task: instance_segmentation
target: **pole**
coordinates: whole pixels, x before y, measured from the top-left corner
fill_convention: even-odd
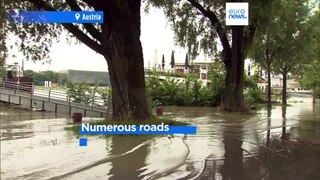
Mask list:
[[[48,96],[48,100],[50,103],[51,93],[51,87],[49,89]]]
[[[18,66],[18,80],[17,84],[20,84],[20,66]]]

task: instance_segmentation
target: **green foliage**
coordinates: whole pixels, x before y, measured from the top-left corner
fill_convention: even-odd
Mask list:
[[[8,74],[7,73],[6,69],[2,66],[0,66],[0,83],[2,81],[3,77],[4,77]]]
[[[257,87],[258,80],[256,76],[248,76],[246,75],[244,79],[244,87],[247,88],[253,88]]]
[[[88,105],[93,102],[92,101],[96,91],[97,91],[97,86],[94,88],[93,89],[89,87],[89,86],[86,82],[82,82],[77,84],[75,84],[71,82],[67,82],[66,87],[66,91],[69,98],[71,98],[72,102],[74,102]]]
[[[177,44],[188,49],[188,54],[191,55],[191,59],[195,59],[196,56],[199,55],[201,50],[207,55],[212,56],[220,56],[222,52],[217,50],[218,42],[222,36],[226,35],[228,36],[232,33],[230,27],[225,25],[225,6],[226,0],[214,0],[210,1],[206,0],[190,1],[162,0],[147,0],[146,11],[150,11],[150,6],[161,8],[163,8],[164,13],[169,21],[171,22],[172,28],[175,33],[175,40]],[[250,4],[249,13],[249,25],[255,26],[257,19],[260,19],[261,14],[264,14],[263,9],[268,9],[269,3],[271,1],[265,0],[256,1],[254,0],[246,1]],[[246,26],[243,33],[247,34],[251,33],[250,26]]]
[[[112,89],[108,87],[106,88],[101,88],[97,89],[97,93],[100,95],[100,99],[104,100],[103,101],[103,106],[106,107],[109,105],[110,105],[110,101],[112,98]]]
[[[224,94],[225,90],[225,70],[223,64],[220,62],[214,62],[210,69],[209,77],[209,81],[210,79],[212,83],[210,84],[208,88],[210,93],[211,93],[210,95],[212,98],[212,105],[217,105],[220,103],[222,94]]]
[[[312,59],[315,49],[313,48],[314,40],[311,33],[312,27],[307,24],[308,20],[310,17],[310,8],[305,1],[275,0],[271,1],[270,8],[266,8],[262,11],[266,11],[262,17],[263,21],[259,21],[253,44],[249,54],[251,58],[255,59],[256,63],[265,68],[266,68],[267,59],[271,65],[271,71],[275,74],[281,74],[290,72],[294,74],[299,72],[301,68],[304,64]]]
[[[252,87],[248,88],[245,97],[246,95],[246,101],[248,104],[249,105],[253,105],[258,104],[265,103],[265,97],[263,92],[260,88],[256,87]]]
[[[312,36],[312,31],[313,27],[308,25],[311,10],[307,2],[305,1],[277,0],[273,0],[269,8],[262,9],[266,12],[262,17],[263,21],[259,21],[256,34],[255,35],[252,47],[249,53],[250,58],[254,59],[259,66],[264,68],[268,71],[267,74],[280,74],[284,77],[288,77],[289,73],[293,75],[299,74],[303,65],[313,60],[313,57],[316,51],[314,48],[314,39]],[[286,98],[283,98],[282,104],[286,104]],[[284,92],[287,86],[283,86]],[[269,86],[271,86],[271,82],[269,81]]]
[[[55,41],[59,39],[62,31],[62,26],[59,24],[50,24],[28,23],[10,23],[8,21],[4,27],[4,31],[14,34],[19,39],[16,39],[15,46],[18,47],[18,50],[23,53],[27,60],[36,61],[50,62],[49,51],[50,48]],[[29,1],[11,1],[5,0],[3,9],[7,12],[12,10],[17,9],[21,11],[37,11],[41,9],[36,6]],[[71,10],[66,8],[66,3],[61,0],[51,1],[47,2],[48,5],[59,10]],[[2,14],[6,16],[6,12]],[[7,48],[13,48],[12,46]]]
[[[25,70],[24,73],[25,76],[29,76],[33,77],[34,83],[36,85],[43,85],[44,83],[44,81],[58,82],[58,74],[56,72],[48,70],[46,71],[41,72],[37,72],[30,70]]]
[[[263,90],[258,87],[257,82],[258,84],[258,80],[257,76],[245,76],[244,82],[245,90],[245,99],[248,105],[254,105],[258,104],[265,103],[265,96]]]
[[[208,106],[219,105],[221,96],[224,92],[224,80],[225,76],[223,72],[216,67],[212,67],[209,76],[210,81],[211,79],[211,84],[208,85],[208,87],[203,86],[201,81],[197,77],[195,73],[189,73],[185,75],[184,81],[180,80],[180,81],[173,77],[167,76],[165,80],[159,80],[159,75],[154,75],[149,77],[147,84],[148,93],[151,98],[154,105],[167,105],[190,106]]]
[[[316,61],[315,60],[312,64],[308,65],[305,66],[302,77],[300,81],[301,84],[306,88],[313,90],[314,94],[317,98],[320,98],[320,60]]]
[[[66,73],[57,73],[58,83],[61,85],[65,85],[68,81],[68,74]]]
[[[298,72],[298,76],[300,80],[301,85],[305,87],[306,88],[313,90],[314,94],[317,98],[320,98],[320,53],[319,48],[320,50],[320,44],[319,40],[320,36],[320,17],[319,10],[311,17],[306,25],[309,30],[309,36],[311,36],[310,42],[309,43],[309,47],[311,52],[314,52],[313,56],[309,56],[308,58],[313,61],[310,63],[304,65],[303,70]],[[311,43],[311,48],[310,46]]]
[[[109,107],[111,102],[112,96],[112,90],[110,87],[98,88],[99,84],[97,83],[93,88],[91,87],[84,81],[80,83],[73,83],[69,81],[66,84],[66,91],[69,98],[71,98],[71,101],[74,102],[83,104],[90,105],[93,103],[97,106]],[[102,100],[103,104],[97,102],[99,101],[96,100]]]
[[[150,89],[149,93],[152,98],[152,99],[156,104],[167,105],[172,105],[176,104],[177,101],[179,101],[179,92],[183,89],[181,85],[182,84],[178,82],[173,78],[169,77],[165,80],[164,81],[156,80],[157,76],[156,76],[149,80],[147,87],[151,87],[148,89]]]
[[[3,4],[4,3],[0,3],[0,40],[1,38],[0,45],[0,78],[3,77],[3,73],[2,73],[4,68],[3,67],[5,63],[7,55],[7,50],[6,43],[5,38],[6,40],[7,31],[5,31],[5,27],[4,29],[6,19],[5,14],[5,10]]]

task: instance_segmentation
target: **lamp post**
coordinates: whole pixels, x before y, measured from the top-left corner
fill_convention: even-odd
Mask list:
[[[19,62],[15,62],[14,64],[15,68],[18,68],[18,74],[17,75],[18,79],[17,84],[20,84],[20,67],[18,63]]]

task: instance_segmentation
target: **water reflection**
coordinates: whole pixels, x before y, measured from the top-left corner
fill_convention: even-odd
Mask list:
[[[113,143],[111,147],[111,154],[122,154],[131,150],[136,147],[139,148],[127,155],[121,156],[118,158],[111,160],[112,167],[109,173],[111,175],[110,179],[114,180],[121,179],[140,179],[144,177],[138,176],[144,171],[140,170],[145,164],[146,157],[148,153],[148,149],[149,143],[145,143],[150,140],[151,136],[137,136],[133,137],[121,136],[116,136],[112,138]],[[144,144],[142,146],[138,147],[138,145]]]
[[[232,120],[234,119],[225,119],[226,123],[224,127],[223,136],[223,141],[225,149],[225,157],[224,162],[221,173],[223,177],[223,180],[233,180],[237,179],[240,180],[245,179],[244,175],[243,166],[243,155],[242,144],[243,126],[242,122],[237,123],[237,126],[231,126],[227,123]]]
[[[282,132],[281,139],[284,140],[285,140],[287,136],[286,135],[286,116],[287,106],[282,106],[282,119],[283,117],[282,122]]]
[[[294,106],[290,107],[285,106],[281,107],[282,126],[281,131],[281,135],[277,137],[276,133],[271,136],[267,136],[269,140],[267,142],[266,147],[261,146],[257,148],[257,153],[256,157],[259,162],[259,168],[260,172],[258,177],[253,179],[280,179],[284,180],[299,179],[320,179],[320,173],[318,170],[320,169],[320,134],[316,134],[314,130],[311,134],[310,130],[320,128],[319,118],[319,110],[317,115],[312,107],[307,108],[306,104],[302,104],[298,107],[296,103]],[[257,164],[252,160],[247,160],[245,166],[249,168],[257,166]],[[292,120],[299,119],[297,126],[288,126],[288,123],[292,124]],[[311,143],[314,141],[319,141],[319,143]],[[309,123],[312,123],[311,127]]]
[[[251,115],[240,115],[236,113],[222,113],[213,108],[185,107],[164,107],[166,116],[174,116],[177,120],[184,121],[197,126],[199,132],[195,135],[149,136],[129,136],[89,137],[88,146],[79,148],[78,138],[63,129],[70,124],[71,118],[58,118],[53,114],[41,112],[33,112],[5,107],[0,107],[1,133],[1,179],[115,179],[204,179],[243,179],[247,180],[264,179],[320,179],[320,112],[319,103],[313,106],[307,102],[293,104],[287,107],[276,106],[270,110],[262,109]]]
[[[272,110],[271,108],[267,108],[267,131],[266,142],[266,146],[269,147],[270,143],[270,137],[271,123],[271,117],[270,119],[272,111]]]

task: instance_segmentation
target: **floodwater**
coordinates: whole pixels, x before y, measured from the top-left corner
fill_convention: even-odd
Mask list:
[[[303,98],[285,108],[278,106],[273,108],[271,112],[263,108],[250,115],[240,115],[236,113],[221,113],[214,108],[194,107],[168,107],[164,108],[166,116],[173,116],[180,121],[184,121],[197,126],[197,135],[140,136],[120,136],[104,137],[92,136],[88,137],[88,146],[80,147],[78,137],[71,132],[63,129],[71,125],[71,119],[57,116],[51,113],[30,111],[0,105],[1,133],[1,179],[124,179],[233,179],[237,180],[264,179],[288,180],[301,179],[320,179],[320,104],[312,105],[311,99]]]

